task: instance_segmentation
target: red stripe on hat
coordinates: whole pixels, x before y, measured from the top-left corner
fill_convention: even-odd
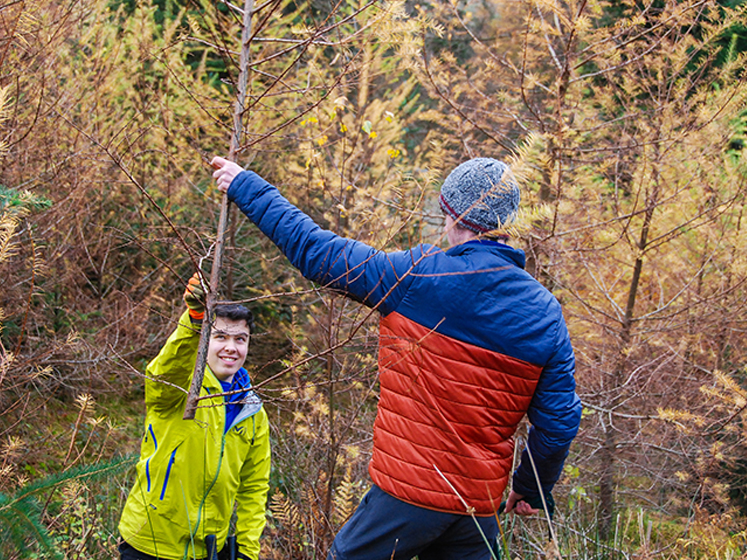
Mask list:
[[[459,225],[467,226],[470,229],[476,230],[481,233],[486,233],[493,230],[481,226],[472,222],[465,217],[460,215],[447,203],[442,194],[439,197],[439,201],[442,207],[446,212],[450,214],[452,218],[456,220]]]

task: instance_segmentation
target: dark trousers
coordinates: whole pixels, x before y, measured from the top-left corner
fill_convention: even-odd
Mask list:
[[[474,518],[468,515],[450,514],[426,509],[406,503],[386,493],[374,485],[364,497],[353,515],[337,534],[326,560],[409,560],[416,556],[421,560],[487,560],[491,558],[491,550],[496,551],[496,541],[498,530],[497,522],[494,516]]]
[[[136,549],[123,540],[120,540],[118,547],[120,555],[120,560],[161,560],[156,557],[144,553]],[[231,560],[232,557],[229,549],[235,544],[233,540],[235,537],[231,536],[228,540],[225,547],[218,553],[218,560]],[[240,555],[243,559],[248,557]]]
[[[158,560],[156,557],[143,553],[129,545],[126,541],[120,540],[118,547],[119,552],[121,560]]]

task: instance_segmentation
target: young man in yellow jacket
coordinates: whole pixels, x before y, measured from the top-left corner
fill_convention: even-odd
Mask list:
[[[146,419],[136,479],[125,505],[119,525],[122,540],[119,547],[121,560],[171,560],[212,558],[213,550],[220,551],[219,558],[245,558],[257,560],[259,553],[259,539],[265,524],[265,511],[270,469],[269,427],[266,413],[259,399],[250,388],[249,376],[243,366],[247,355],[252,325],[252,313],[240,304],[217,305],[214,314],[201,396],[229,393],[218,401],[206,400],[197,410],[194,420],[183,420],[187,391],[190,386],[199,342],[201,320],[204,313],[203,293],[196,275],[190,282],[184,296],[188,309],[156,358],[147,366],[145,387]],[[235,542],[226,543],[235,504],[237,513]]]

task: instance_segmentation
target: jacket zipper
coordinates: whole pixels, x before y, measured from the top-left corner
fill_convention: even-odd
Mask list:
[[[162,489],[159,500],[163,500],[166,490],[170,475],[170,472],[173,465],[175,459],[175,455],[177,451],[179,446],[177,446],[172,452],[169,461],[166,472]]]
[[[147,491],[150,492],[151,488],[151,479],[149,469],[149,464],[152,457],[156,454],[158,447],[157,440],[155,436],[152,428],[152,424],[148,424],[148,429],[153,440],[154,446],[154,451],[151,455],[146,461],[145,467],[145,471],[147,483]]]

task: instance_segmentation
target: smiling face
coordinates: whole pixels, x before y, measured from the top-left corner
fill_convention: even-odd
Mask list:
[[[242,320],[238,321],[223,317],[216,317],[211,332],[208,348],[207,362],[211,370],[220,381],[231,382],[234,375],[244,364],[248,351],[250,331],[246,321]]]

